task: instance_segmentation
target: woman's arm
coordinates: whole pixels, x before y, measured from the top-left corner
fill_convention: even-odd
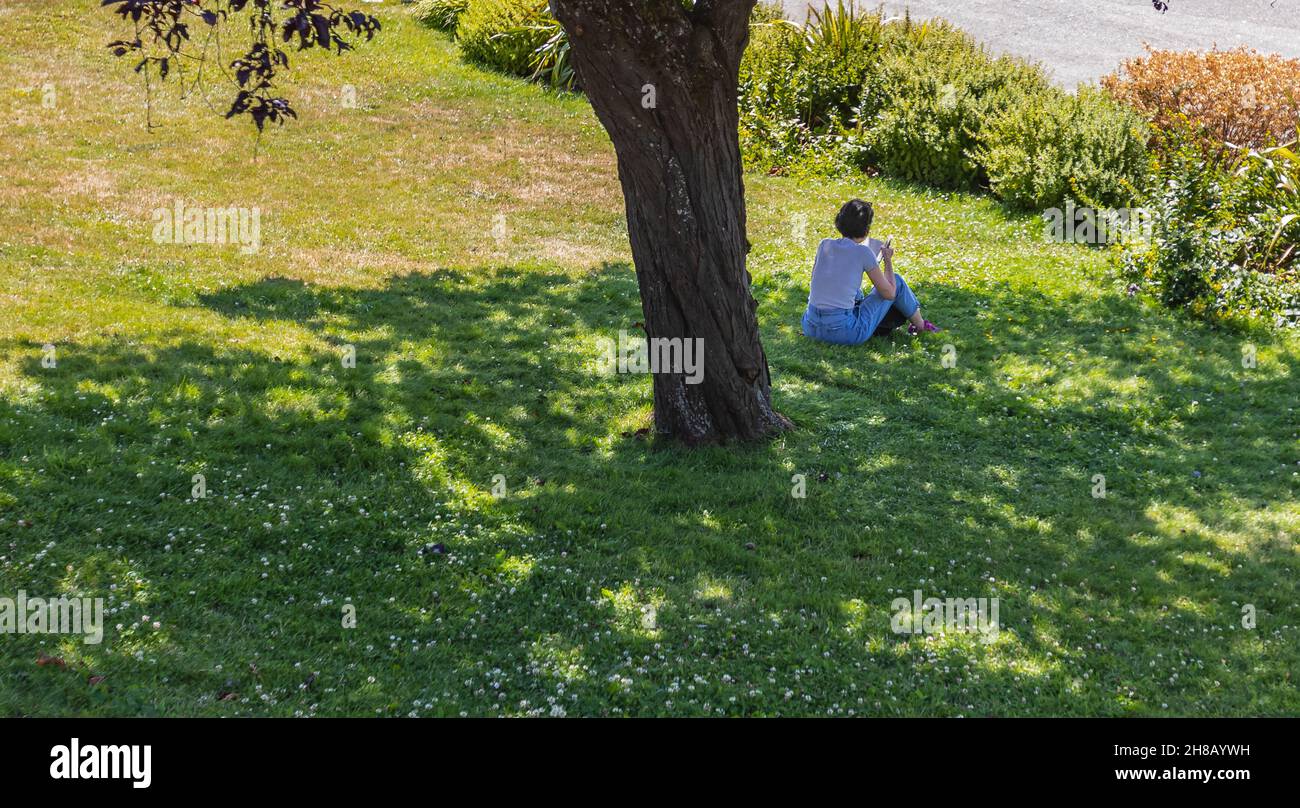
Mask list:
[[[892,239],[888,239],[882,247],[880,258],[884,268],[883,274],[878,267],[874,270],[876,274],[871,274],[871,270],[868,271],[868,276],[884,298],[891,301],[895,299],[896,285],[892,263],[892,257],[894,253],[892,246]]]
[[[896,293],[896,286],[890,262],[886,261],[885,266],[888,271],[883,271],[878,267],[867,270],[867,274],[877,292],[886,300],[894,301]]]
[[[884,299],[891,301],[895,299],[896,291],[896,286],[892,264],[892,257],[894,252],[892,246],[892,239],[886,241],[881,250],[880,257],[884,267],[883,273],[878,265],[867,270],[867,274],[876,289]]]

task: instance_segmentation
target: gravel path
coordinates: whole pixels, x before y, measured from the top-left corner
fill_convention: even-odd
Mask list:
[[[1149,0],[884,0],[883,5],[888,14],[900,14],[909,7],[914,18],[945,17],[996,50],[1043,62],[1058,83],[1068,87],[1098,78],[1114,70],[1125,57],[1142,54],[1144,41],[1161,48],[1190,49],[1226,48],[1244,44],[1263,52],[1274,52],[1300,58],[1300,0],[1169,0],[1171,9],[1163,14],[1155,10]],[[787,0],[786,7],[790,17],[802,20],[805,2]],[[858,7],[872,9],[881,4],[872,0],[859,0]],[[822,0],[807,3],[820,8]]]

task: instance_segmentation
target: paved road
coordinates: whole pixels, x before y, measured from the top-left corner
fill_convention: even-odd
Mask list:
[[[994,49],[1043,62],[1058,83],[1071,87],[1082,81],[1092,81],[1113,70],[1125,58],[1142,53],[1143,41],[1164,49],[1206,49],[1216,44],[1222,49],[1244,44],[1263,52],[1274,52],[1300,58],[1300,0],[1170,0],[1170,10],[1161,15],[1148,0],[885,0],[883,4],[888,14],[900,14],[909,7],[914,18],[943,17],[963,28]],[[787,0],[788,15],[802,19],[804,2]],[[860,8],[875,9],[878,0],[857,0]],[[820,7],[823,0],[813,0],[809,4]]]

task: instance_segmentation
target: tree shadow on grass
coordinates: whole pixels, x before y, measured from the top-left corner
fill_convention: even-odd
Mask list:
[[[292,336],[282,348],[217,344],[182,331],[141,344],[122,338],[61,347],[57,370],[30,359],[22,372],[41,392],[0,401],[0,514],[15,560],[2,569],[6,583],[36,591],[111,591],[127,627],[141,610],[165,614],[164,628],[115,631],[102,649],[64,648],[84,669],[109,672],[113,687],[88,690],[81,679],[30,668],[31,642],[8,660],[6,710],[199,713],[271,712],[457,713],[546,711],[672,713],[1123,713],[1171,704],[1175,712],[1261,712],[1297,709],[1284,675],[1295,665],[1295,638],[1271,627],[1295,623],[1296,556],[1290,543],[1258,541],[1278,511],[1236,524],[1246,505],[1292,497],[1294,477],[1251,473],[1285,455],[1274,439],[1294,357],[1275,345],[1256,377],[1240,378],[1225,338],[1142,316],[1130,301],[1079,300],[918,284],[928,306],[966,315],[945,337],[957,348],[957,368],[943,368],[941,343],[896,337],[855,350],[818,345],[797,335],[798,290],[766,293],[760,312],[780,406],[801,428],[773,443],[687,451],[639,438],[651,404],[646,379],[596,373],[595,336],[613,337],[640,317],[634,278],[626,266],[606,266],[585,275],[505,268],[397,276],[376,289],[323,288],[275,278],[202,296],[200,308]],[[917,588],[937,597],[1001,597],[1004,634],[991,646],[962,635],[914,637],[889,632],[890,601]],[[1261,630],[1236,630],[1236,601],[1259,605]],[[1163,408],[1185,408],[1190,389],[1212,393],[1174,423]],[[194,473],[206,475],[209,498],[189,498]],[[1092,498],[1092,473],[1107,474],[1108,498]],[[358,628],[342,629],[339,611],[351,599]],[[791,495],[802,473],[806,497]]]
[[[1240,503],[1271,504],[1294,494],[1293,476],[1255,474],[1259,466],[1283,466],[1288,459],[1277,438],[1284,426],[1279,405],[1294,388],[1289,350],[1279,344],[1274,366],[1247,373],[1240,366],[1240,344],[1199,326],[1146,315],[1135,302],[1113,297],[1059,300],[1035,291],[1005,289],[983,297],[952,286],[932,290],[936,305],[990,322],[984,334],[953,333],[985,343],[957,353],[972,369],[939,405],[933,391],[951,381],[940,360],[908,363],[909,381],[865,377],[840,363],[825,377],[857,395],[840,413],[860,411],[864,403],[903,421],[899,429],[872,430],[860,420],[824,415],[830,397],[783,390],[781,405],[808,417],[806,431],[783,444],[705,452],[700,459],[676,452],[655,456],[626,439],[593,456],[588,479],[577,487],[595,497],[551,490],[538,493],[530,528],[559,529],[536,514],[567,511],[573,501],[587,499],[586,513],[603,514],[601,500],[619,488],[619,470],[645,468],[649,486],[627,481],[628,493],[648,505],[621,528],[644,531],[644,523],[670,514],[681,532],[708,527],[711,540],[726,546],[729,564],[708,571],[743,573],[756,601],[771,601],[792,591],[784,559],[757,577],[738,537],[750,532],[753,512],[779,514],[792,504],[784,474],[800,458],[817,459],[828,490],[834,473],[848,499],[876,455],[902,459],[891,466],[907,476],[912,457],[927,455],[929,504],[906,516],[907,493],[898,498],[905,508],[892,525],[897,534],[923,536],[943,517],[960,528],[958,543],[984,532],[986,547],[1020,534],[1030,543],[1012,556],[1042,570],[1043,584],[1079,565],[1074,601],[1109,596],[1114,614],[1122,614],[1136,582],[1121,580],[1120,568],[1141,560],[1143,598],[1152,628],[1171,610],[1204,609],[1213,592],[1204,558],[1216,557],[1221,569],[1258,568],[1242,578],[1271,582],[1241,598],[1263,602],[1272,616],[1290,613],[1294,554],[1287,541],[1251,545],[1225,557],[1204,524],[1155,540],[1174,528],[1151,518],[1153,507],[1207,512],[1211,522]],[[548,318],[581,324],[578,331],[612,332],[612,324],[635,317],[633,288],[623,268],[608,268],[579,284],[573,302]],[[537,300],[560,279],[508,274],[499,281],[505,291],[485,293],[471,319],[488,318],[513,295]],[[1020,356],[1043,357],[1057,368],[1031,377],[1054,394],[1036,399],[997,381],[1001,369]],[[627,548],[649,569],[671,576],[682,556],[681,542],[665,536],[655,553],[639,542]],[[766,338],[779,381],[786,356],[806,350],[812,343],[781,329]],[[854,447],[825,443],[840,424],[889,437]],[[439,293],[418,279],[406,279],[400,293],[418,305],[439,308]],[[1175,424],[1162,420],[1164,409],[1206,399]],[[1106,473],[1111,490],[1104,501],[1092,498],[1093,473]],[[776,541],[793,525],[769,518],[765,538]],[[1229,627],[1237,618],[1230,602],[1213,604]],[[783,311],[799,312],[802,290],[790,290]],[[732,522],[697,518],[713,510],[733,513]],[[906,349],[907,338],[894,337],[886,357]],[[845,541],[857,544],[855,521],[847,520]],[[620,297],[608,298],[612,274],[619,276]],[[968,474],[972,458],[985,463],[984,474]],[[807,606],[826,610],[829,600],[810,596]],[[503,341],[503,347],[529,341],[527,332]],[[610,436],[599,421],[589,440]],[[557,386],[578,389],[587,379],[574,378]],[[1261,405],[1240,407],[1242,390]],[[1232,440],[1219,441],[1225,423],[1233,426]],[[1082,385],[1068,361],[1085,368]],[[525,431],[535,424],[531,416],[514,426]],[[1012,583],[1027,598],[1028,581]],[[542,466],[542,457],[532,457],[523,466]],[[822,519],[842,518],[832,510],[822,510]],[[596,419],[609,417],[604,407],[596,406]],[[601,292],[609,308],[597,314]],[[1029,640],[1031,654],[1046,651]]]

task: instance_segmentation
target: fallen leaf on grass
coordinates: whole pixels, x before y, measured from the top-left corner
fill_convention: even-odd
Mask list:
[[[60,657],[49,656],[43,653],[39,653],[36,662],[37,665],[42,667],[52,665],[59,667],[66,668],[67,666],[65,661]]]

